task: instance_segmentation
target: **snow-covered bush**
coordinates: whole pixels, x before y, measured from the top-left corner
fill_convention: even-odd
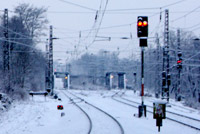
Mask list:
[[[3,93],[0,93],[0,111],[4,111],[8,110],[12,102],[13,101],[9,98],[11,97],[7,97],[9,96]]]

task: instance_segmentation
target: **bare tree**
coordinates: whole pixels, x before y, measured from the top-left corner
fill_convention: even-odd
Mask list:
[[[48,23],[47,17],[46,19],[46,14],[45,14],[47,10],[47,9],[43,7],[39,8],[34,7],[33,5],[25,4],[21,4],[15,8],[15,12],[21,21],[22,23],[28,31],[30,37],[37,37],[41,35],[43,35],[45,34],[40,31],[45,28],[47,27],[44,25]]]
[[[39,40],[39,36],[44,35],[42,31],[46,28],[47,20],[45,14],[47,10],[43,7],[39,8],[28,4],[21,4],[15,8],[15,15],[10,18],[9,21],[9,33],[10,55],[10,61],[11,85],[12,89],[10,94],[13,95],[18,95],[18,98],[25,98],[25,97],[27,93],[27,89],[32,90],[45,89],[41,87],[43,86],[44,88],[44,71],[45,61],[43,53],[37,49],[36,49],[35,45],[37,44]],[[4,29],[2,25],[1,27],[1,31]]]

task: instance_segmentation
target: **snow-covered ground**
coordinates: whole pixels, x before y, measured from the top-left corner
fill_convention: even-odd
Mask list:
[[[57,81],[56,86],[56,91],[58,95],[62,100],[62,101],[55,100],[50,97],[45,98],[42,96],[35,96],[26,102],[16,102],[12,105],[11,109],[7,112],[1,113],[0,126],[0,134],[85,134],[88,132],[89,124],[88,120],[81,110],[74,105],[72,103],[65,95],[66,94],[72,98],[90,117],[93,123],[92,134],[120,134],[120,129],[113,120],[101,112],[88,105],[84,102],[78,99],[70,94],[71,93],[75,94],[90,103],[100,108],[105,111],[118,120],[118,121],[122,126],[124,130],[125,134],[153,134],[158,133],[158,129],[156,126],[156,120],[153,119],[153,115],[151,113],[147,113],[147,117],[138,118],[133,116],[133,114],[138,113],[138,109],[125,105],[113,100],[111,97],[117,91],[97,90],[92,91],[76,90],[71,90],[68,92],[62,88],[62,82]],[[165,119],[161,128],[161,134],[200,134],[200,131],[182,125],[169,120]],[[181,114],[185,114],[192,117],[200,118],[200,114],[198,110],[188,108],[179,103],[172,101],[173,105],[169,110],[174,111]],[[131,91],[127,91],[124,97],[140,102],[140,97],[139,97]],[[145,103],[151,105],[152,105],[153,98],[145,98]],[[64,106],[64,110],[57,110],[57,105],[61,104]],[[64,112],[66,115],[61,117],[61,112]]]

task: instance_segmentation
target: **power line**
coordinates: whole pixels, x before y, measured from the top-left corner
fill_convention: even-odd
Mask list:
[[[123,24],[119,25],[109,26],[98,28],[99,30],[104,29],[109,29],[116,28],[129,26],[137,23],[136,21],[134,22],[132,22],[127,24]],[[98,30],[96,29],[84,29],[86,30],[81,30],[81,32],[84,32],[94,30]],[[156,12],[156,13],[150,16],[149,15],[149,19],[151,17],[157,16],[156,15],[160,14],[160,12]]]
[[[27,38],[30,38],[30,36],[27,36],[23,34],[16,32],[8,28],[9,31],[18,35],[20,35]],[[0,25],[0,27],[3,27],[1,28],[6,29],[4,26]]]
[[[169,7],[175,5],[176,5],[185,1],[187,0],[181,0],[170,4],[159,7],[144,8],[136,8],[122,9],[113,9],[107,10],[108,14],[110,12],[127,11],[144,10],[157,10],[161,8],[164,8]],[[72,5],[82,8],[92,11],[95,11],[96,13],[96,9],[91,8],[84,6],[74,3],[64,0],[59,0],[59,1]],[[61,12],[53,11],[49,11],[49,13],[95,13],[93,12],[71,12],[73,11],[69,12]]]
[[[171,6],[176,5],[185,1],[187,0],[182,0],[175,2],[161,7],[161,8],[165,8]]]
[[[122,27],[129,26],[135,24],[137,24],[136,20],[135,22],[133,22],[126,24],[117,25],[104,27],[98,28],[101,29],[108,29]],[[161,13],[159,12],[158,12],[150,16],[149,17],[149,18],[153,17]],[[82,31],[85,32],[83,31],[88,31],[92,29],[87,29],[85,30],[80,30]]]
[[[89,37],[92,32],[96,30],[95,28],[97,24],[100,14],[100,13],[102,9],[100,8],[102,8],[103,0],[101,0],[99,8],[100,9],[96,11],[96,13],[94,23],[91,29],[86,36],[86,38],[85,36],[83,40],[81,40],[82,35],[81,37],[81,30],[79,33],[79,39],[77,47],[76,46],[74,51],[76,51],[80,45],[80,43],[84,41]],[[95,40],[96,36],[95,34],[93,41],[92,42]],[[99,24],[101,24],[102,19],[101,19]],[[98,29],[100,26],[100,25],[96,28]],[[104,15],[103,13],[102,17],[103,19],[103,15]],[[88,47],[86,46],[85,46],[86,48]]]
[[[150,14],[157,13],[157,11],[155,12],[149,12],[145,11],[147,12],[141,12],[143,11],[139,12],[134,12],[136,11],[130,12],[132,11],[128,12],[127,11],[121,12],[117,11],[115,12],[109,11],[107,10],[105,14],[117,14],[115,15],[121,14],[125,15],[128,14],[126,15],[135,14]],[[48,13],[55,14],[93,14],[96,12],[85,12],[71,11],[48,11]],[[181,14],[186,13],[191,11],[186,10],[188,11],[173,11],[169,13],[171,14]],[[200,11],[193,11],[196,12],[200,12]]]
[[[157,10],[161,8],[164,8],[172,6],[183,2],[187,0],[181,0],[170,4],[159,7],[143,8],[138,8],[124,9],[118,9],[108,10],[106,11],[110,12],[113,11],[111,12],[118,11],[125,11],[138,10]]]
[[[100,29],[100,27],[96,29],[91,29],[80,31],[83,32],[84,32],[92,30],[97,30],[97,31],[101,29],[107,29],[120,27],[129,26],[135,23],[136,25],[136,22],[134,22],[132,23],[120,25],[111,26],[107,27],[101,27]],[[164,7],[173,6],[174,5],[182,2],[186,0],[182,0],[180,1],[175,2],[171,4],[170,4],[160,7],[156,7],[156,9],[159,9]],[[106,12],[111,12],[111,13],[118,10],[118,11],[123,9],[118,9],[120,10],[116,9],[114,10],[106,10]],[[160,12],[155,13],[157,14],[151,15],[154,16],[160,13]],[[151,10],[152,9],[154,8],[147,8]],[[126,11],[131,9],[125,9]],[[145,10],[144,7],[143,9]],[[137,10],[139,9],[134,9]],[[92,10],[95,11],[97,10]]]
[[[200,29],[200,27],[198,27],[194,29],[191,31],[195,31]]]
[[[171,21],[174,22],[185,17],[186,17],[197,10],[198,8],[199,10],[200,6],[199,6],[195,8],[189,12],[182,16]]]
[[[27,38],[31,38],[30,37],[21,33],[16,32],[11,29],[5,27],[1,25],[0,26],[1,27],[4,29],[8,29],[9,31],[18,35],[20,35]],[[13,12],[15,11],[11,11],[9,10],[7,11]],[[0,11],[2,11],[1,9]]]
[[[159,7],[144,8],[136,8],[122,9],[115,9],[105,10],[108,12],[125,11],[140,10],[156,10],[162,8],[170,7],[171,6],[176,5],[185,1],[187,0],[181,0],[170,4]],[[71,2],[68,2],[64,0],[60,0],[58,1],[66,2],[73,5],[80,7],[81,6],[83,8],[89,9],[90,10],[95,11],[97,10],[93,9],[79,5]],[[86,13],[93,13],[91,12],[85,12]],[[83,13],[83,12],[79,12],[79,13]],[[62,11],[61,13],[63,13]],[[75,11],[74,13],[76,13]]]
[[[84,6],[74,3],[64,0],[59,0],[59,1],[72,5],[85,9],[93,11],[95,11],[97,10]]]
[[[95,27],[97,23],[97,21],[99,17],[98,16],[99,12],[97,10],[94,23],[92,27],[88,33],[87,35],[82,41],[86,40],[92,32],[93,31],[95,30]],[[99,9],[100,11],[101,8],[101,4]],[[82,32],[82,31],[81,30],[81,32]]]
[[[106,5],[105,5],[105,9],[103,10],[102,17],[101,17],[101,20],[100,20],[98,28],[96,30],[95,38],[93,39],[92,43],[87,46],[88,49],[94,43],[99,31],[106,11],[107,5],[108,5],[108,0],[106,0]],[[101,1],[102,2],[102,1]],[[102,3],[101,4],[102,4]]]
[[[35,49],[37,49],[33,47],[26,44],[14,41],[8,40],[9,41],[7,42],[16,43],[16,45],[20,45],[28,47]],[[7,41],[6,39],[2,38],[0,38],[1,41]]]
[[[86,49],[90,47],[95,41],[95,39],[96,39],[102,23],[106,10],[108,4],[108,0],[106,0],[105,6],[103,10],[101,10],[103,2],[103,0],[101,0],[100,6],[98,11],[96,13],[95,21],[92,29],[86,30],[84,31],[89,31],[89,32],[85,38],[84,39],[84,40],[89,37],[89,35],[93,32],[91,31],[95,31],[94,37],[91,43],[90,44],[85,46],[86,48]],[[99,15],[101,11],[103,12],[101,18],[97,27],[98,28],[93,28],[96,26],[98,18],[99,18]],[[86,42],[85,44],[87,44]]]
[[[129,26],[133,24],[136,24],[138,22],[131,22],[133,23],[125,24],[117,25],[104,27],[98,28],[101,29],[108,29],[122,27]],[[81,30],[84,31],[89,31],[91,29],[87,29],[85,30]]]
[[[132,22],[132,23],[121,25],[112,26],[108,27],[104,27],[100,28],[101,27],[97,28],[100,30],[101,29],[103,29],[115,28],[118,27],[129,26],[135,23],[136,24],[138,22]],[[87,30],[83,30],[80,32],[84,32],[92,30],[96,30],[98,29],[89,29]],[[160,13],[161,12],[156,12],[158,13],[154,14],[151,16],[149,17],[152,17]],[[87,46],[89,46],[90,48],[91,44],[95,43],[94,42],[94,39],[93,42]],[[81,54],[83,52],[82,50]]]
[[[84,12],[70,11],[48,11],[48,13],[57,14],[93,14],[96,12]],[[106,11],[105,15],[106,14],[124,14],[122,15],[131,14],[136,14],[140,13],[145,14],[154,13],[156,12],[120,12],[116,11],[118,12]]]
[[[156,10],[161,8],[159,7],[154,7],[150,8],[139,8],[125,9],[118,9],[106,10],[109,12],[121,11],[125,11],[138,10]]]
[[[181,29],[188,29],[196,27],[200,25],[200,23],[198,23],[194,25],[189,27],[183,28]]]

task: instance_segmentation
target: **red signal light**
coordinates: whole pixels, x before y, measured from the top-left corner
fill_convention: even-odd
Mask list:
[[[143,23],[143,26],[147,26],[148,24],[147,20],[146,22],[145,20]]]
[[[138,23],[138,26],[142,26],[142,22],[140,20]]]
[[[183,63],[182,62],[182,60],[177,60],[177,64]]]
[[[64,106],[63,108],[63,105],[57,105],[57,109],[59,110],[63,110]]]

